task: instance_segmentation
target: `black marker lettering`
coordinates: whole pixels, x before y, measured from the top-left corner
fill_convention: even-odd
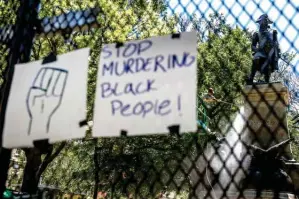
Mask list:
[[[139,55],[143,52],[144,52],[149,49],[152,45],[152,41],[150,40],[145,40],[141,41],[138,45],[138,47],[137,54]]]
[[[165,58],[161,55],[158,55],[157,57],[156,55],[155,62],[154,72],[156,72],[160,69],[164,72],[166,72],[166,69],[164,67],[161,63],[164,59]]]
[[[102,50],[102,53],[106,54],[102,57],[105,59],[109,58],[112,54],[112,51],[109,50],[108,46],[104,46]]]

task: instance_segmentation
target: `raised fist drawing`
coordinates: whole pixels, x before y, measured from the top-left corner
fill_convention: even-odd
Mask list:
[[[28,135],[44,135],[48,133],[50,127],[51,119],[59,107],[61,103],[67,80],[68,75],[68,71],[63,69],[51,67],[42,67],[38,72],[29,90],[26,101],[27,109],[29,114],[30,120],[28,130]]]

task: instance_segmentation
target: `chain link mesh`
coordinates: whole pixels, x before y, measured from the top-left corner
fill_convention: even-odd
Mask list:
[[[299,160],[299,149],[295,138],[298,134],[299,125],[299,63],[297,55],[299,46],[298,32],[299,4],[295,1],[224,1],[176,0],[165,1],[159,0],[114,1],[106,0],[42,0],[40,4],[35,37],[30,56],[31,61],[42,59],[50,53],[60,54],[86,47],[91,47],[88,76],[88,101],[87,120],[92,121],[97,68],[102,45],[108,43],[121,42],[180,32],[196,30],[198,39],[198,108],[199,132],[188,133],[172,132],[168,135],[156,135],[132,137],[121,136],[117,138],[91,138],[91,128],[87,128],[86,139],[68,141],[44,146],[42,151],[40,148],[13,149],[6,187],[17,192],[26,192],[32,194],[36,192],[34,183],[38,184],[38,195],[43,198],[201,198],[279,198],[290,198],[299,193],[299,165],[291,159]],[[275,23],[271,26],[278,31],[278,38],[282,51],[278,69],[271,77],[271,81],[277,83],[246,86],[246,80],[250,72],[252,64],[251,42],[253,38],[257,17],[266,12]],[[7,71],[10,67],[8,57],[13,36],[19,1],[0,0],[0,42],[1,88],[6,80]],[[274,145],[291,138],[292,142],[284,144],[281,148],[268,152],[255,149],[253,144],[265,150]],[[214,88],[215,97],[219,100],[208,103],[202,99],[209,88]],[[257,74],[255,81],[261,84],[263,78],[261,74]]]

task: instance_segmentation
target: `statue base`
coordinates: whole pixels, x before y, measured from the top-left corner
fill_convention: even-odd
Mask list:
[[[287,114],[289,102],[288,99],[288,90],[282,83],[278,82],[274,82],[269,84],[262,84],[246,85],[244,92],[245,112],[247,123],[247,129],[248,135],[254,144],[265,149],[266,149],[276,144],[284,141],[290,138],[289,136],[287,120]],[[289,161],[286,162],[283,169],[291,178],[296,193],[299,193],[299,163],[294,161],[292,151],[289,143],[284,149],[283,154]]]
[[[267,149],[274,145],[289,139],[289,136],[287,122],[288,96],[288,90],[283,84],[279,82],[274,82],[276,83],[247,85],[244,91],[245,113],[247,123],[246,127],[247,127],[248,134],[253,143],[254,144],[262,148]],[[289,143],[285,148],[284,152],[284,156],[288,159],[292,159],[293,157]]]
[[[221,198],[230,199],[297,199],[297,197],[293,194],[285,192],[277,193],[275,193],[272,191],[265,190],[260,193],[258,197],[257,193],[258,194],[256,190],[252,189],[247,189],[249,190],[245,190],[241,193],[237,192],[226,192],[224,197],[223,194],[221,191],[217,192],[219,191],[210,192],[209,197],[206,198],[213,199],[217,199]],[[276,196],[278,195],[279,197]]]

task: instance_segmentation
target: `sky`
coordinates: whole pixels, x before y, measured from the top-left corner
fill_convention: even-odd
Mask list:
[[[199,16],[203,15],[206,19],[211,13],[216,12],[221,13],[225,16],[227,23],[231,24],[233,27],[237,25],[242,28],[248,28],[251,30],[258,30],[255,21],[261,14],[267,13],[269,17],[274,23],[271,28],[278,30],[278,38],[282,52],[291,51],[299,54],[299,0],[223,0],[168,0],[168,10],[170,14],[177,13],[184,13],[188,15],[195,13]],[[299,73],[299,55],[291,62],[295,67],[294,72]]]

